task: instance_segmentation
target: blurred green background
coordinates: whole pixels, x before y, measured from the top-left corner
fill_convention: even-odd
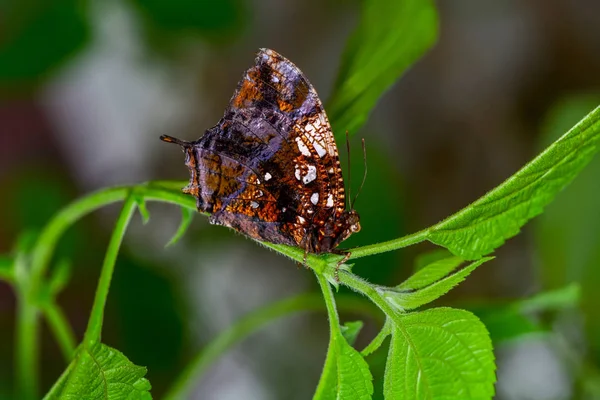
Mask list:
[[[345,42],[358,21],[360,1],[193,0],[9,1],[0,2],[0,254],[10,251],[20,233],[38,231],[59,208],[80,195],[105,186],[157,179],[188,180],[181,153],[157,140],[162,133],[193,140],[218,121],[243,71],[251,65],[258,47],[272,47],[301,67],[327,105]],[[441,23],[438,43],[380,100],[367,125],[353,136],[353,190],[359,185],[362,172],[360,137],[367,140],[369,176],[356,205],[364,229],[343,245],[350,246],[374,243],[419,230],[458,210],[504,180],[600,102],[600,2],[594,0],[472,1],[438,2]],[[204,217],[197,217],[181,243],[167,249],[163,247],[179,224],[179,211],[174,207],[151,205],[151,221],[144,227],[137,218],[130,229],[118,260],[107,311],[103,342],[124,352],[135,364],[148,366],[154,396],[159,399],[184,366],[205,343],[244,314],[277,299],[317,289],[311,273],[228,230],[208,225]],[[440,304],[479,304],[482,309],[578,281],[582,287],[581,306],[542,316],[534,322],[550,331],[497,342],[498,399],[543,399],[600,398],[600,183],[600,161],[598,157],[540,218],[496,252],[498,257],[441,300]],[[324,359],[328,332],[325,314],[303,314],[279,321],[249,338],[221,359],[197,385],[193,399],[306,399],[313,393]],[[72,280],[59,299],[78,335],[84,331],[101,262],[118,208],[110,207],[76,225],[61,241],[58,257],[69,257],[75,267]],[[355,272],[371,281],[393,285],[409,274],[415,257],[433,246],[421,246],[357,261]],[[0,399],[11,399],[15,299],[12,289],[0,281]],[[43,390],[51,385],[65,366],[55,342],[45,327],[42,340]],[[376,331],[376,323],[369,321],[357,344],[363,346]],[[377,354],[369,358],[373,371],[382,370],[384,358]],[[489,326],[498,338],[511,322]]]

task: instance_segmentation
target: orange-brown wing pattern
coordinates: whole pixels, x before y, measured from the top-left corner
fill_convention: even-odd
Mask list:
[[[190,185],[183,190],[197,197],[198,209],[211,213],[210,222],[231,227],[254,238],[272,242],[300,246],[308,251],[317,253],[330,251],[359,227],[357,213],[345,211],[344,187],[337,149],[329,122],[317,93],[299,69],[287,59],[272,50],[262,49],[258,54],[254,66],[247,70],[239,84],[221,121],[196,142],[191,142],[186,148],[186,161],[191,173]]]

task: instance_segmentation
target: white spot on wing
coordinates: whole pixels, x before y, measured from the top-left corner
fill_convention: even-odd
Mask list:
[[[301,137],[296,137],[295,141],[297,142],[298,148],[303,155],[308,157],[311,156],[310,150],[309,149],[304,142],[303,142]]]
[[[333,198],[332,194],[329,194],[327,198],[326,207],[330,208],[334,206]]]
[[[301,216],[297,216],[297,221],[302,224],[306,223],[305,222],[305,219]]]
[[[310,200],[313,205],[317,205],[317,204],[319,200],[319,193],[316,193],[316,192],[312,194]]]
[[[272,175],[271,174],[267,172],[268,173],[265,173],[264,177],[265,181],[267,181],[271,179],[272,177]]]
[[[319,156],[319,157],[323,157],[327,152],[326,152],[325,148],[323,148],[316,140],[313,144],[313,146],[317,152]]]
[[[301,171],[299,165],[296,164],[295,167],[295,176],[297,180],[301,180]]]
[[[316,179],[316,167],[312,165],[308,165],[308,171],[304,177],[302,179],[303,183],[306,184],[310,183],[311,182]]]
[[[254,208],[254,209],[259,207],[259,204],[257,202],[253,201],[251,201],[251,207]]]

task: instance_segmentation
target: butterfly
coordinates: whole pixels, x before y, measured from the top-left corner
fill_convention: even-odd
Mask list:
[[[347,255],[338,265],[349,257],[350,253],[335,249],[341,242],[360,230],[359,215],[354,209],[346,210],[344,183],[337,149],[331,127],[322,104],[315,90],[303,73],[292,62],[271,49],[260,49],[253,66],[246,71],[220,121],[198,140],[190,142],[163,135],[160,140],[180,144],[185,154],[185,162],[190,172],[190,182],[182,191],[196,197],[198,210],[210,214],[209,223],[228,227],[258,240],[300,247],[307,253],[333,253]]]

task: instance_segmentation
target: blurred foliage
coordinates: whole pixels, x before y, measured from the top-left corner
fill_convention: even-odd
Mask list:
[[[475,313],[485,324],[495,345],[499,345],[512,340],[525,340],[534,334],[543,335],[551,334],[556,317],[548,320],[541,318],[544,313],[552,312],[556,315],[558,311],[574,311],[578,306],[582,295],[578,284],[572,284],[551,291],[543,292],[528,298],[509,301],[494,302],[484,301],[478,304],[470,304],[466,307]]]
[[[585,332],[590,350],[590,355],[595,365],[600,365],[600,298],[597,291],[600,286],[600,213],[598,209],[600,202],[600,158],[596,157],[564,193],[560,194],[555,201],[539,219],[535,226],[535,236],[537,247],[539,277],[545,289],[554,289],[574,282],[581,286],[581,309],[584,315]],[[551,109],[544,125],[544,133],[540,141],[541,147],[554,140],[569,126],[578,120],[578,115],[587,112],[600,103],[600,95],[587,94],[563,99]]]
[[[153,394],[159,398],[160,390],[174,381],[181,366],[183,355],[185,333],[189,330],[185,323],[187,314],[184,301],[178,295],[169,277],[152,266],[131,257],[124,251],[120,256],[116,267],[108,303],[108,314],[115,316],[110,319],[116,323],[116,329],[112,330],[115,345],[137,365],[142,365],[148,368],[147,377],[159,391],[153,390]]]
[[[0,2],[0,13],[2,25],[2,36],[0,40],[0,85],[13,85],[35,83],[63,64],[65,60],[83,46],[89,40],[89,28],[87,18],[87,2],[83,0],[63,0],[55,1],[33,0]]]
[[[377,140],[375,135],[365,139],[367,170],[365,168],[360,138],[355,136],[350,139],[351,164],[349,168],[351,173],[350,179],[347,171],[344,176],[349,190],[348,195],[353,198],[357,196],[355,206],[361,216],[361,232],[353,235],[344,242],[341,247],[347,248],[379,242],[400,236],[405,230],[405,221],[403,200],[405,197],[403,181],[398,173],[393,169],[388,167],[391,162],[390,156],[385,150],[385,145]],[[361,260],[357,260],[355,271],[370,281],[377,283],[387,283],[402,270],[404,255],[398,252],[388,252]],[[346,166],[348,154],[343,143],[338,140],[341,166]],[[363,189],[358,193],[365,172],[368,172]]]
[[[242,32],[246,25],[248,18],[249,9],[246,5],[244,0],[221,0],[217,1],[203,0],[128,0],[140,13],[143,18],[145,28],[153,41],[163,41],[183,36],[197,35],[216,44],[222,44],[229,41]]]

